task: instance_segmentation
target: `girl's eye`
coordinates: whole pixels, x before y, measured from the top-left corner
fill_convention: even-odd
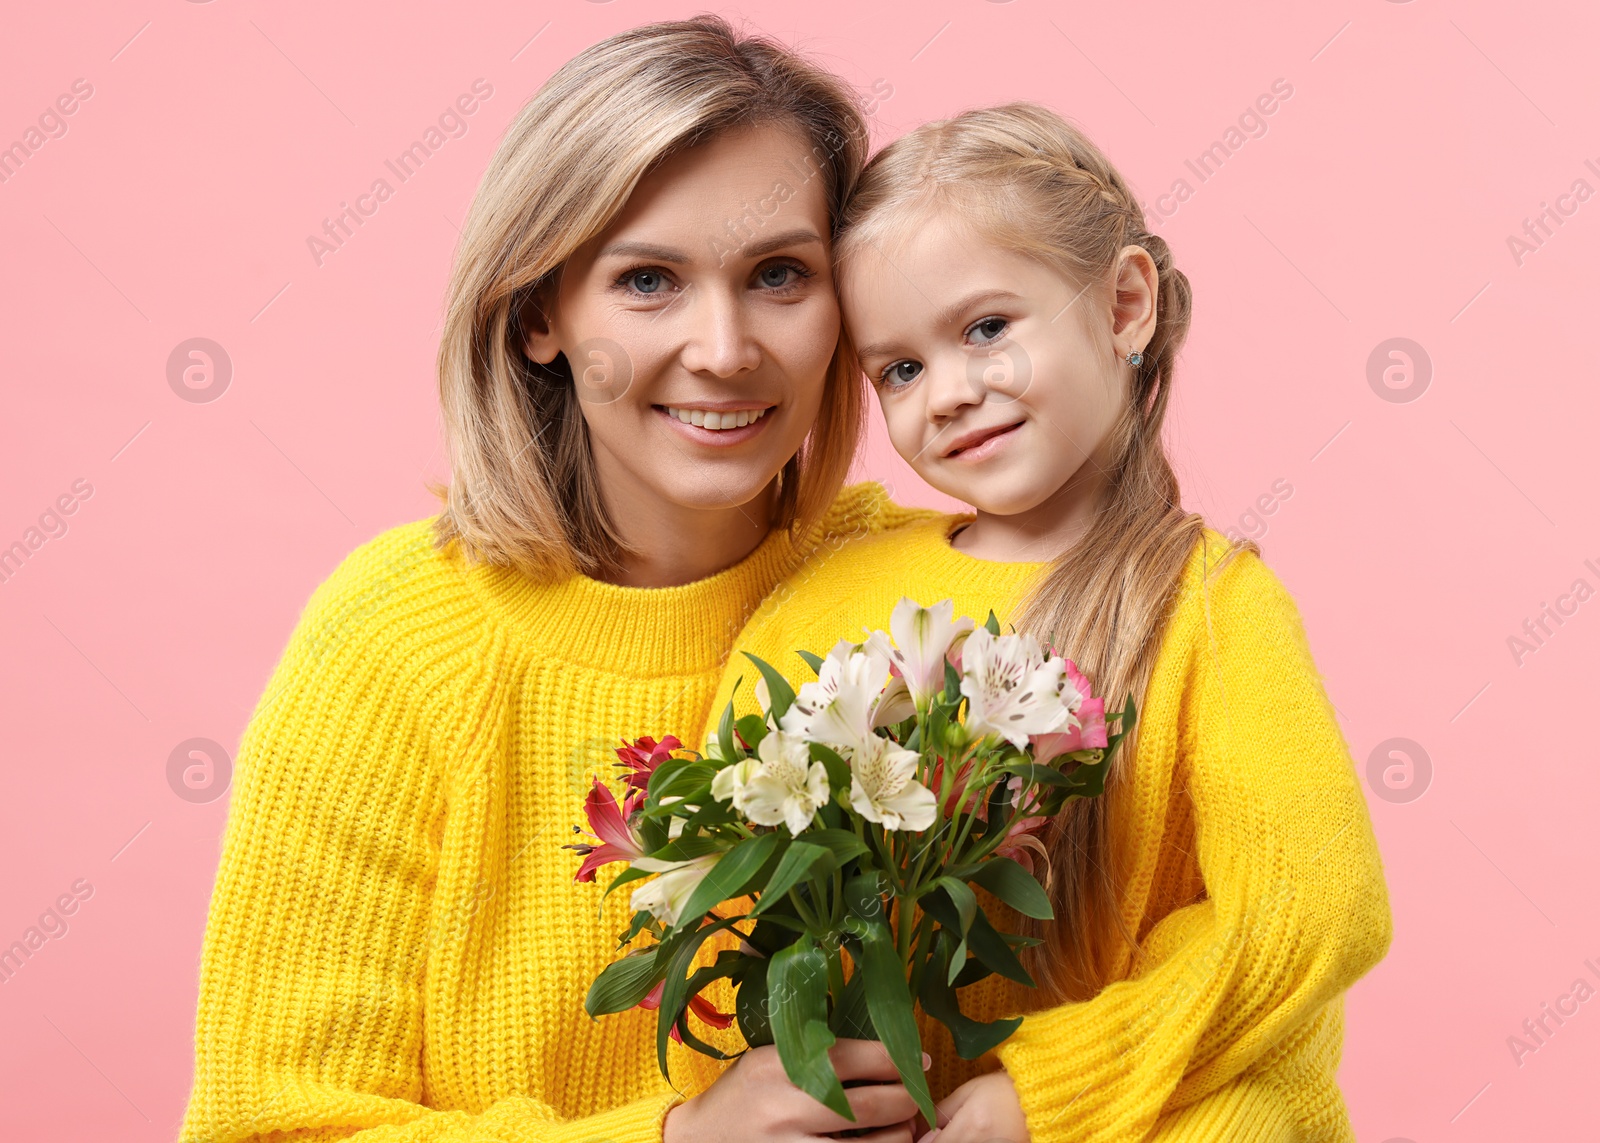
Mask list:
[[[1009,324],[1006,319],[998,317],[988,317],[977,322],[967,330],[967,337],[978,344],[986,344],[998,339],[1005,331]]]
[[[909,384],[917,378],[923,370],[923,364],[913,361],[903,360],[894,363],[887,367],[880,376],[880,382],[891,388],[898,388]]]
[[[646,269],[629,272],[623,279],[632,289],[641,294],[652,294],[659,291],[665,283],[664,276],[658,271]]]

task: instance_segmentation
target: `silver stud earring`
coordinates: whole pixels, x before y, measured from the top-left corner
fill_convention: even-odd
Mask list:
[[[1127,363],[1133,366],[1137,366],[1141,364],[1143,360],[1143,354],[1136,350],[1126,356]]]

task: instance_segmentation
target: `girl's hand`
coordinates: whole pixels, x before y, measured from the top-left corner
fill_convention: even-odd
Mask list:
[[[857,1122],[851,1123],[791,1083],[772,1044],[748,1050],[705,1091],[668,1112],[663,1125],[663,1143],[810,1143],[833,1132],[862,1128],[875,1129],[857,1138],[863,1143],[912,1143],[912,1120],[917,1108],[881,1042],[842,1038],[828,1052],[840,1081],[872,1081],[844,1092]]]
[[[960,1086],[937,1105],[939,1126],[919,1138],[919,1143],[1030,1143],[1030,1136],[1023,1110],[1009,1075],[1003,1069],[974,1078]]]

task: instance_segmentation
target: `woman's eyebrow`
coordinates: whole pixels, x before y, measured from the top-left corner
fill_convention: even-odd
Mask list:
[[[689,263],[691,259],[689,255],[678,249],[640,241],[622,241],[607,246],[600,250],[596,257],[639,257],[680,265]],[[739,253],[746,258],[758,258],[780,249],[809,244],[822,244],[822,239],[811,229],[801,228],[783,232],[739,247]]]
[[[777,250],[789,247],[814,243],[821,244],[823,240],[812,230],[805,228],[799,228],[774,235],[757,242],[748,243],[741,247],[741,253],[748,258],[758,258]]]
[[[676,249],[638,241],[625,241],[612,244],[602,249],[596,257],[620,256],[648,258],[675,264],[685,264],[691,260],[688,255]]]

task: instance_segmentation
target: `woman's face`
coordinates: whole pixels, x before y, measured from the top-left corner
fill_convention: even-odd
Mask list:
[[[568,258],[555,289],[540,299],[545,316],[524,315],[529,357],[547,364],[563,353],[571,366],[607,508],[623,520],[674,509],[728,509],[761,498],[816,421],[841,321],[830,269],[829,219],[824,186],[804,136],[794,128],[762,125],[730,132],[672,156],[645,177],[611,226]]]

